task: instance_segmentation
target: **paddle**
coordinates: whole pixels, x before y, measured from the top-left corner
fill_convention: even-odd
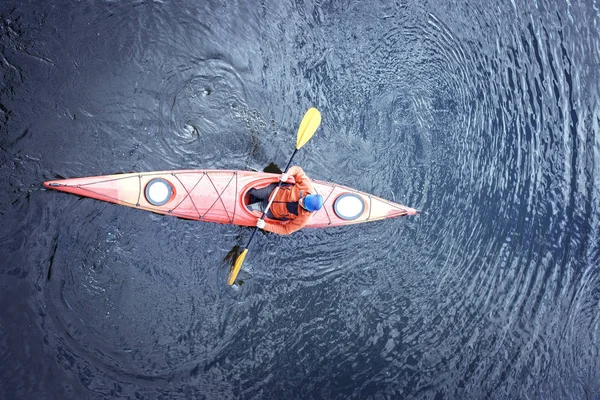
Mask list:
[[[293,159],[299,149],[303,147],[312,137],[319,126],[321,121],[321,116],[319,111],[315,108],[310,108],[303,117],[298,130],[296,147],[285,169],[284,173],[286,173],[290,167]],[[242,253],[237,258],[233,268],[230,273],[227,282],[230,286],[234,283],[243,263],[248,251],[248,249],[255,235],[259,228],[256,227],[251,237]],[[270,208],[273,201],[283,182],[279,180],[279,184],[274,191],[269,202],[260,219],[263,220]]]

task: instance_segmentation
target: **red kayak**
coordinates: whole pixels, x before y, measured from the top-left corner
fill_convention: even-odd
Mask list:
[[[176,170],[168,171],[121,174],[58,180],[45,182],[44,186],[48,188],[162,214],[175,216],[187,219],[244,226],[254,226],[262,214],[258,211],[252,211],[247,208],[249,197],[248,191],[252,188],[261,188],[278,181],[279,175],[259,172],[227,170]],[[315,228],[346,225],[416,214],[418,210],[343,186],[317,180],[312,180],[315,190],[324,197],[323,207],[313,215],[307,227]],[[293,177],[288,181],[293,184]]]

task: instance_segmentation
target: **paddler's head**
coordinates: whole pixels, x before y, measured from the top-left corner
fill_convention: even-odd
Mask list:
[[[323,202],[323,197],[319,194],[311,194],[300,198],[299,203],[303,208],[310,212],[318,211],[322,208]]]

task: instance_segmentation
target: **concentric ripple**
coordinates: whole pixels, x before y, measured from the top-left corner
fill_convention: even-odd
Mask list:
[[[194,159],[196,164],[213,167],[218,166],[220,158],[241,157],[248,152],[250,141],[246,134],[246,128],[239,119],[240,110],[248,109],[245,103],[246,94],[242,82],[233,68],[221,60],[194,60],[188,65],[169,72],[165,80],[159,108],[161,151],[165,152],[175,165],[182,157],[189,160]]]

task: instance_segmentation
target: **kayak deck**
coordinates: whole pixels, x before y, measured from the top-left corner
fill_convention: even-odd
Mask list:
[[[44,183],[45,187],[82,196],[166,215],[176,216],[181,218],[225,224],[232,224],[244,226],[255,226],[262,213],[246,208],[249,198],[248,191],[252,188],[260,188],[278,181],[279,175],[260,172],[229,170],[179,170],[121,174],[49,181]],[[323,208],[314,213],[306,227],[311,228],[346,225],[416,214],[415,209],[343,186],[317,180],[311,180],[316,192],[322,195],[324,199]],[[153,201],[151,188],[158,182],[157,187],[164,189],[165,198],[160,202]],[[280,223],[284,222],[274,220],[270,221]]]

